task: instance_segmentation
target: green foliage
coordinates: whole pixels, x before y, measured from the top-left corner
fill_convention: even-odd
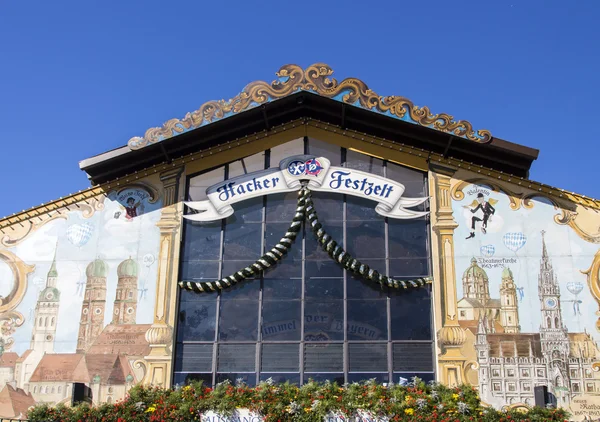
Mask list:
[[[120,402],[92,407],[84,405],[74,407],[38,405],[29,412],[28,417],[32,422],[62,421],[67,422],[83,422],[199,421],[203,412],[211,410],[224,416],[230,416],[238,409],[248,409],[263,416],[265,422],[285,422],[289,421],[308,422],[323,421],[325,416],[333,413],[346,417],[355,416],[365,411],[374,416],[388,416],[392,422],[408,421],[437,422],[473,421],[494,422],[525,421],[565,421],[568,416],[564,410],[533,408],[526,412],[516,410],[500,411],[482,406],[476,390],[468,385],[452,388],[437,384],[427,385],[418,379],[414,379],[409,386],[392,385],[384,386],[371,381],[340,386],[331,382],[322,383],[310,382],[300,387],[290,384],[274,384],[270,381],[264,382],[253,388],[241,383],[234,385],[228,382],[220,383],[214,389],[203,386],[201,382],[193,383],[182,388],[170,389],[137,386],[131,389],[127,397]]]

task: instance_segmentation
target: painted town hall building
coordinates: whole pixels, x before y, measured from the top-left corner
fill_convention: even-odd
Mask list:
[[[452,385],[469,383],[478,388],[484,402],[499,408],[534,406],[540,386],[548,390],[543,403],[569,408],[575,399],[600,400],[600,201],[530,180],[530,170],[540,151],[502,139],[464,120],[417,105],[405,97],[377,94],[358,78],[334,79],[331,67],[320,63],[306,67],[283,65],[273,82],[253,81],[230,100],[207,101],[199,108],[131,139],[123,146],[79,162],[90,181],[90,188],[0,219],[0,407],[14,417],[32,403],[72,404],[74,390],[86,386],[94,404],[118,401],[137,383],[170,387],[200,380],[209,385],[241,379],[251,386],[267,379],[302,384],[311,380],[349,383],[370,379],[395,384],[415,376]]]

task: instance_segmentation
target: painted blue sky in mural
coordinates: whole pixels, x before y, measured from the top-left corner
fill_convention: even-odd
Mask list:
[[[349,12],[347,2],[330,1],[299,14],[296,3],[274,2],[177,2],[167,7],[160,1],[114,3],[110,4],[68,1],[57,3],[0,2],[0,43],[5,65],[0,68],[0,113],[3,130],[1,178],[5,200],[0,203],[0,214],[4,216],[89,186],[77,161],[125,144],[132,137],[171,118],[182,116],[208,100],[232,97],[253,80],[272,80],[281,64],[326,62],[334,69],[336,78],[359,77],[381,95],[402,95],[437,112],[447,112],[501,138],[542,149],[539,162],[533,164],[533,179],[599,198],[600,188],[594,181],[596,155],[588,153],[596,148],[599,136],[589,124],[600,90],[596,75],[600,72],[600,62],[596,54],[600,33],[595,29],[600,10],[599,2],[529,1],[501,1],[493,2],[376,2]]]

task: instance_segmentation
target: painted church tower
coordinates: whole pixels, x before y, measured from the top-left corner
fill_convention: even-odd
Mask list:
[[[538,289],[541,306],[541,315],[540,338],[542,352],[547,363],[548,379],[558,400],[568,401],[568,397],[560,389],[571,385],[567,369],[570,347],[567,329],[563,324],[560,297],[560,290],[557,278],[548,255],[545,239],[545,231],[542,231],[542,258],[540,262],[540,271],[538,281]]]
[[[57,288],[57,282],[58,274],[56,266],[56,252],[51,267],[47,275],[45,288],[41,291],[35,309],[34,324],[30,348],[35,352],[42,353],[53,353],[59,309],[60,292]]]
[[[112,324],[136,324],[137,301],[138,291],[137,287],[138,275],[138,266],[136,262],[130,258],[120,263],[117,269],[118,281],[114,306]]]
[[[465,298],[478,300],[483,306],[490,300],[489,285],[489,280],[487,274],[477,263],[477,260],[474,256],[471,261],[471,265],[463,274],[463,293]]]
[[[99,259],[97,259],[87,266],[86,273],[87,280],[81,314],[77,348],[77,352],[84,352],[89,348],[101,332],[104,326],[104,318],[106,302],[106,279],[108,271],[108,267],[106,263]]]
[[[503,269],[500,290],[500,324],[504,327],[504,333],[520,333],[520,328],[517,301],[517,293],[512,271],[508,267]]]

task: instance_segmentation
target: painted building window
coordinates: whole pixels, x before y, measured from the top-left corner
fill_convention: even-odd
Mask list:
[[[586,392],[594,392],[594,384],[592,383],[586,383]]]
[[[570,377],[573,378],[578,378],[579,376],[579,371],[576,369],[571,369],[570,372]]]
[[[199,294],[187,291],[180,291],[174,384],[182,384],[192,379],[202,379],[209,385],[228,379],[234,382],[240,378],[251,385],[268,378],[281,382],[305,383],[308,379],[350,382],[374,378],[381,382],[400,382],[416,375],[426,380],[434,379],[431,298],[430,287],[402,291],[392,291],[348,274],[322,251],[310,230],[304,230],[297,238],[284,260],[258,278],[214,294]],[[229,275],[250,264],[279,241],[287,229],[296,210],[297,192],[251,199],[234,205],[235,213],[225,220],[207,223],[185,222],[180,279],[213,281]],[[313,200],[321,222],[330,234],[353,256],[377,270],[400,280],[430,275],[429,218],[406,220],[386,219],[375,212],[375,202],[337,194],[313,192]],[[293,155],[310,154],[328,158],[333,166],[343,166],[390,178],[406,186],[405,197],[427,196],[427,174],[316,140],[294,141],[195,176],[188,178],[187,200],[197,201],[206,199],[206,188],[214,184],[246,173],[278,166],[281,160]]]
[[[528,378],[532,375],[531,374],[529,369],[521,369],[521,376],[527,378]]]
[[[500,392],[502,390],[501,387],[501,383],[499,382],[494,382],[492,385],[493,391],[496,392]]]
[[[495,377],[500,377],[500,370],[498,369],[492,369],[492,376]]]
[[[513,369],[507,369],[506,371],[506,375],[509,377],[514,377],[515,375],[515,370]]]
[[[508,391],[510,392],[514,392],[516,391],[516,387],[515,383],[508,383],[507,386]]]
[[[572,386],[573,392],[577,393],[580,392],[580,387],[579,383],[573,383]]]

